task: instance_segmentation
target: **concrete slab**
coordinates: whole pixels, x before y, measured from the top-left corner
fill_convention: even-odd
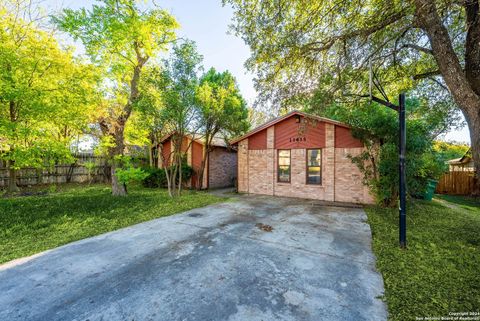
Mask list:
[[[328,206],[305,200],[256,196],[244,196],[233,202],[222,203],[151,221],[63,246],[31,258],[0,266],[0,320],[264,320],[387,320],[386,306],[378,297],[383,294],[383,281],[375,269],[375,258],[371,250],[371,235],[363,209]],[[274,228],[269,232],[257,227],[260,222]]]

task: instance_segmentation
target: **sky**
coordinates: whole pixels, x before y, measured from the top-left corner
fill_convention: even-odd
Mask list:
[[[187,38],[196,42],[198,51],[204,58],[203,66],[207,69],[213,67],[219,71],[229,70],[236,78],[242,94],[251,106],[257,96],[253,85],[253,75],[245,69],[244,64],[250,55],[249,47],[239,38],[228,32],[233,13],[229,6],[222,7],[221,0],[155,0],[156,4],[173,14],[181,26],[177,33],[179,37]],[[94,0],[48,0],[46,2],[51,8],[71,8],[90,7]],[[463,129],[449,132],[442,139],[450,141],[470,142],[468,129],[465,125]]]

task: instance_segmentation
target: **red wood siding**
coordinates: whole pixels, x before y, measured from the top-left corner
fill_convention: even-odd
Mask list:
[[[318,121],[309,121],[305,124],[302,116],[300,124],[296,122],[296,117],[293,116],[275,124],[275,149],[287,149],[320,148],[325,147],[325,123]],[[300,125],[306,126],[304,132],[300,134]]]
[[[349,128],[347,128],[339,126],[335,126],[335,147],[340,148],[352,148],[363,147],[363,143],[359,140],[353,137]]]
[[[248,149],[251,150],[259,150],[266,149],[267,147],[267,131],[266,129],[254,134],[248,138]]]
[[[167,166],[169,165],[170,161],[171,146],[171,142],[172,141],[168,140],[164,142],[163,141],[163,145],[162,154],[163,158],[165,161]]]
[[[201,166],[203,155],[203,147],[204,146],[199,143],[194,141],[192,144],[192,167],[194,172],[193,173],[191,183],[192,181],[192,187],[196,187],[197,185],[197,181],[198,177],[197,173],[199,170]],[[208,175],[207,170],[208,170],[206,165],[204,175]]]

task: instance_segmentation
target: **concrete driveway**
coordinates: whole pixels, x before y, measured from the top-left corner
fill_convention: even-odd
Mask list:
[[[385,305],[378,297],[383,294],[383,282],[374,265],[375,258],[372,253],[370,227],[365,223],[366,215],[362,209],[323,206],[312,201],[256,196],[244,196],[233,202],[228,202],[193,210],[177,215],[151,221],[70,244],[44,253],[21,263],[12,263],[0,266],[0,320],[231,320],[247,321],[258,320],[385,320],[387,316]]]

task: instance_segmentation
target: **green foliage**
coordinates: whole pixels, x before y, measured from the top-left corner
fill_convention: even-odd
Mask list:
[[[470,147],[463,143],[449,142],[439,141],[435,141],[433,148],[434,154],[439,163],[443,164],[443,170],[446,171],[448,170],[448,164],[445,163],[450,160],[463,157],[469,149]]]
[[[140,93],[139,89],[142,78],[142,71],[151,58],[163,51],[167,50],[168,44],[175,39],[175,31],[178,27],[178,23],[167,11],[156,8],[152,9],[142,10],[135,0],[101,0],[89,10],[84,8],[77,10],[65,9],[62,14],[52,18],[61,30],[67,32],[76,40],[81,40],[91,61],[103,71],[103,89],[105,93],[103,102],[98,110],[97,119],[104,137],[109,136],[111,145],[107,148],[107,155],[112,159],[124,153],[125,143],[125,134],[137,141],[139,137],[134,132],[135,127],[126,127],[131,114],[135,112],[140,99]],[[126,191],[121,184],[115,184],[116,175],[112,179],[112,192],[116,195],[125,195]],[[113,172],[116,165],[115,161],[112,165]],[[133,175],[132,170],[127,171]]]
[[[161,168],[152,167],[148,167],[143,170],[147,173],[147,176],[143,179],[142,184],[144,187],[153,188],[163,187],[167,187],[167,179],[165,169]],[[183,163],[181,168],[182,172],[182,182],[186,182],[190,180],[193,174],[193,170],[191,166],[190,166],[185,163]],[[171,171],[172,167],[167,170]],[[177,184],[178,182],[178,176],[177,178]]]
[[[354,108],[341,105],[335,105],[325,109],[323,115],[348,123],[353,127],[352,134],[364,142],[366,149],[363,153],[357,156],[351,157],[352,161],[358,166],[364,175],[364,183],[369,186],[374,193],[378,203],[395,207],[398,194],[398,114],[394,111],[374,103],[365,103]],[[435,122],[436,118],[426,111],[423,105],[426,102],[418,99],[407,99],[407,152],[406,156],[407,190],[408,194],[414,196],[423,195],[428,179],[438,179],[443,171],[443,163],[436,158],[433,149],[433,134],[441,124]]]
[[[82,186],[60,185],[58,193],[44,196],[7,198],[0,198],[0,264],[18,258],[27,256],[71,242],[153,219],[166,216],[221,201],[221,198],[202,192],[186,192],[178,199],[171,199],[165,189],[146,189],[135,186],[129,187],[129,195],[121,198],[112,196],[109,186],[97,185],[89,187]]]
[[[133,157],[129,156],[121,155],[117,155],[114,160],[119,168],[117,168],[115,174],[119,182],[125,184],[129,184],[135,182],[140,182],[148,175],[140,166],[135,166]]]
[[[228,137],[238,136],[244,133],[249,129],[248,116],[248,110],[245,101],[241,95],[237,84],[232,74],[228,71],[222,72],[217,72],[213,67],[201,77],[199,86],[196,94],[200,115],[203,134],[213,136],[219,131]]]
[[[160,117],[167,126],[174,132],[183,133],[193,124],[195,109],[195,95],[198,84],[198,73],[201,69],[201,65],[203,58],[197,51],[195,43],[191,41],[187,41],[183,43],[174,45],[171,56],[167,59],[163,60],[162,67],[152,72],[152,76],[149,80],[149,84],[159,91],[163,102],[168,108],[162,109]]]
[[[450,312],[469,311],[477,311],[480,300],[480,275],[477,270],[480,263],[480,237],[478,231],[480,227],[480,202],[473,206],[473,201],[469,211],[458,207],[453,203],[446,203],[449,207],[433,202],[418,201],[408,204],[407,224],[408,228],[408,247],[405,251],[398,247],[398,209],[371,207],[366,208],[369,223],[372,229],[373,247],[377,260],[377,267],[383,276],[385,287],[385,296],[388,307],[390,320],[413,320],[417,317],[448,316]],[[455,198],[448,201],[456,202]]]
[[[142,184],[144,187],[151,188],[166,187],[167,185],[167,180],[165,170],[161,168],[154,167],[151,167],[144,169],[147,174],[147,176],[143,179]]]
[[[138,8],[136,0],[103,0],[92,6],[90,10],[83,8],[78,10],[64,9],[62,15],[51,18],[63,30],[72,35],[75,40],[81,40],[84,45],[88,55],[96,64],[101,65],[109,64],[109,72],[122,76],[129,73],[129,66],[134,65],[138,55],[145,57],[150,57],[167,48],[167,44],[175,38],[175,31],[179,26],[175,18],[165,10],[155,9],[144,11]]]
[[[172,165],[166,169],[169,180],[169,191],[172,197],[180,193],[182,185],[180,178],[182,159],[182,153],[183,139],[186,134],[195,134],[197,113],[195,96],[198,83],[198,73],[201,69],[202,56],[198,54],[195,43],[190,40],[174,45],[170,57],[162,61],[162,67],[150,69],[143,85],[143,94],[140,100],[140,105],[143,109],[144,117],[151,122],[151,137],[156,137],[158,143],[161,136],[171,134],[172,149],[169,157],[172,161]],[[176,186],[177,183],[181,183],[177,190]]]
[[[96,166],[95,162],[89,161],[85,162],[82,165],[87,169],[90,174],[94,172],[93,171]]]
[[[115,174],[117,177],[119,182],[125,184],[129,184],[135,182],[140,182],[147,177],[148,173],[145,173],[142,168],[128,167],[127,168],[119,169],[116,170]]]
[[[10,167],[17,169],[24,167],[34,167],[39,168],[51,165],[59,161],[72,161],[69,146],[74,137],[85,131],[90,120],[97,97],[95,87],[98,80],[96,69],[74,58],[71,50],[62,49],[51,30],[39,27],[42,21],[42,16],[31,21],[20,18],[28,16],[25,10],[29,10],[23,2],[5,1],[0,4],[0,68],[0,145],[0,159],[10,161]],[[33,12],[39,8],[31,8]]]
[[[369,59],[373,60],[374,71],[381,81],[386,93],[394,97],[402,91],[410,90],[420,83],[429,84],[431,96],[450,94],[438,85],[436,75],[413,78],[413,76],[437,70],[437,64],[434,57],[429,51],[429,42],[415,15],[416,3],[412,1],[367,0],[362,2],[360,11],[358,2],[329,0],[317,1],[302,1],[286,0],[282,2],[249,0],[223,0],[223,4],[230,4],[234,11],[233,32],[244,40],[251,50],[251,55],[245,66],[257,75],[255,82],[260,102],[271,101],[276,106],[286,108],[301,108],[304,99],[309,99],[317,89],[323,92],[318,96],[326,106],[333,102],[357,100],[359,95],[368,94],[368,75]],[[463,59],[466,29],[465,12],[456,3],[447,1],[438,6],[438,13],[450,34],[453,45],[459,59]]]

